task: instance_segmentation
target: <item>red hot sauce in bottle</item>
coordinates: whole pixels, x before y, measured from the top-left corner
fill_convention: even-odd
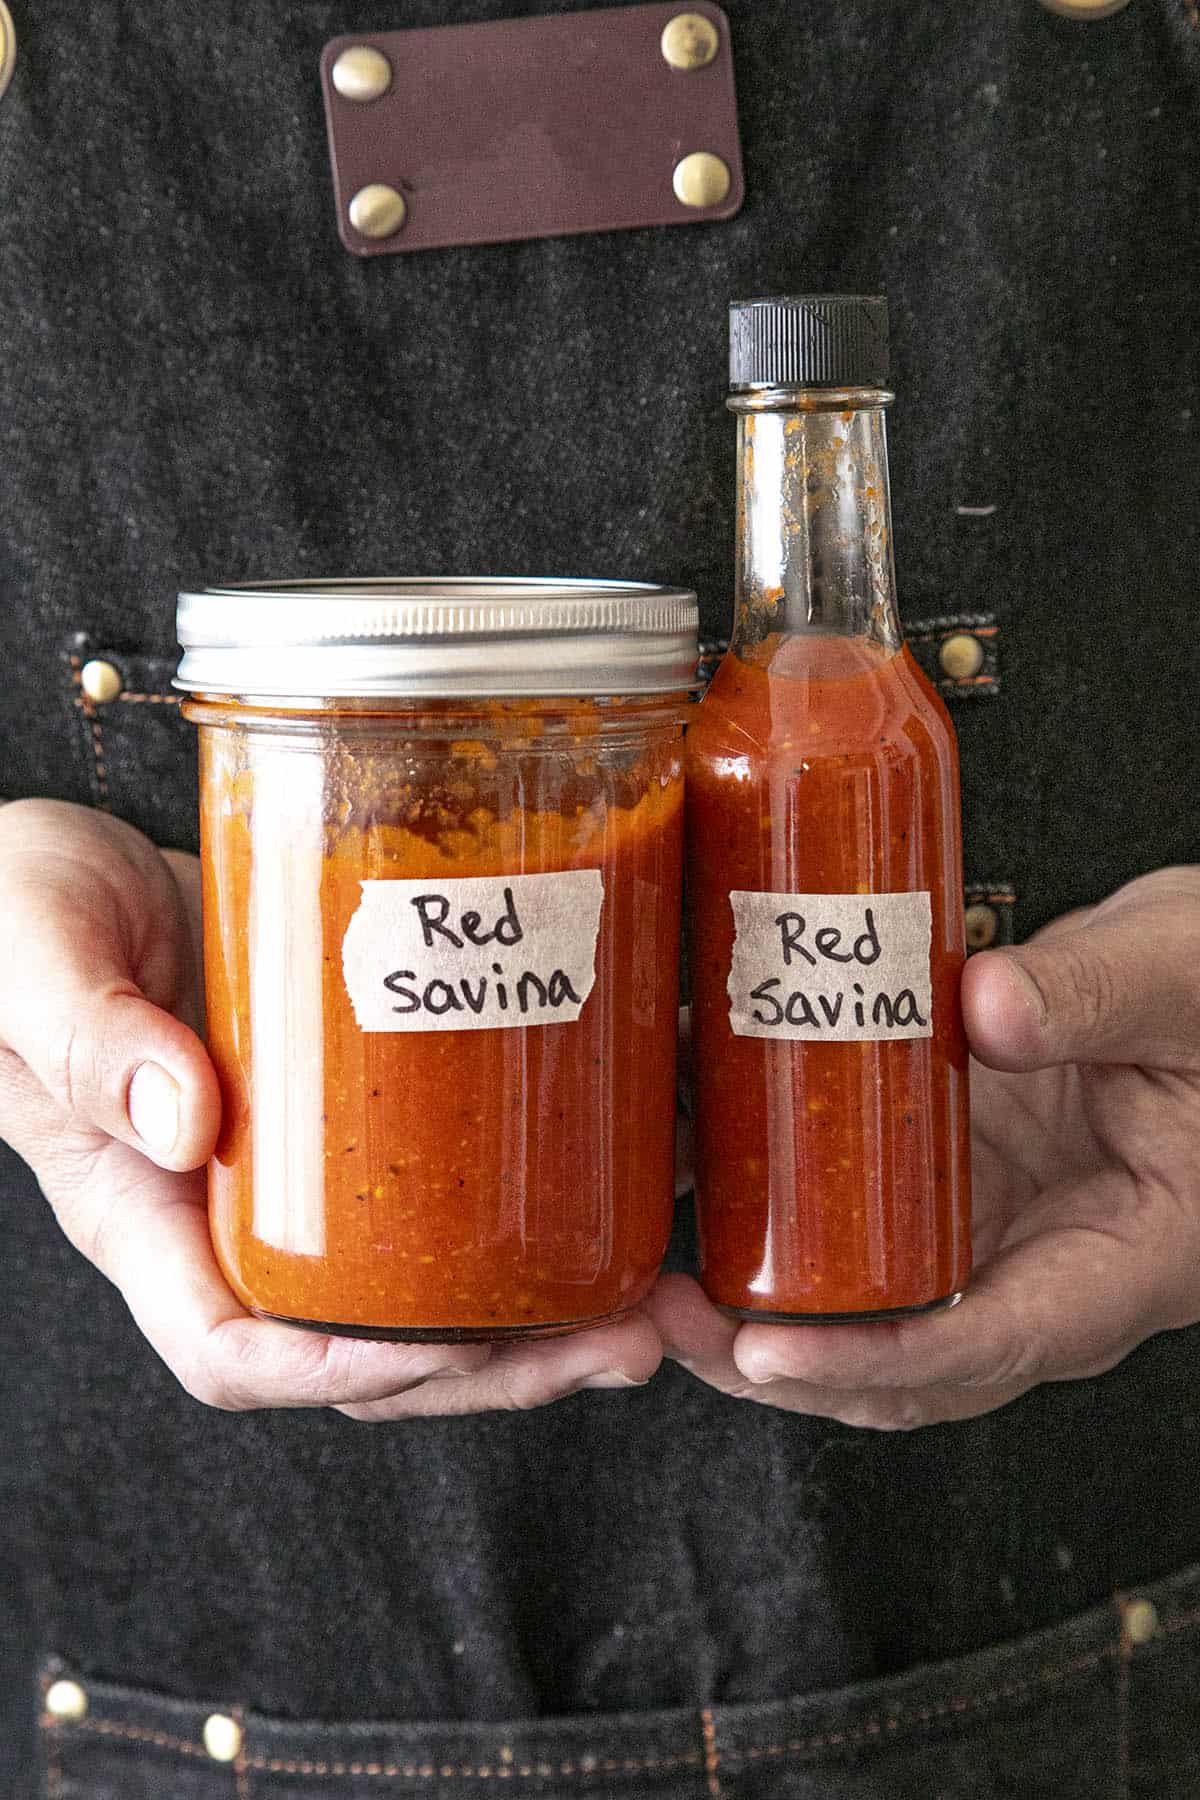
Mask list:
[[[954,1302],[970,1271],[970,1163],[966,1045],[958,998],[964,956],[957,748],[942,702],[903,645],[895,604],[885,435],[886,311],[884,300],[836,297],[734,304],[731,407],[739,414],[738,588],[733,642],[692,722],[687,741],[688,880],[697,1116],[697,1190],[704,1290],[734,1316],[786,1322],[886,1318]]]

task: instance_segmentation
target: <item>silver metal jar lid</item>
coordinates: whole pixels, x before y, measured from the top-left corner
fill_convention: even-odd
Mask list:
[[[507,578],[370,578],[238,584],[179,595],[176,632],[184,654],[173,685],[191,692],[265,698],[407,696],[443,697],[612,695],[677,691],[695,686],[698,656],[698,607],[691,591],[625,582]]]

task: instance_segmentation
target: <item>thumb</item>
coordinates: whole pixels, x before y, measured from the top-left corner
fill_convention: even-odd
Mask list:
[[[1000,1070],[1021,1071],[1074,1062],[1127,1063],[1184,1070],[1200,1067],[1200,908],[1193,899],[1175,895],[1097,910],[1088,923],[1072,928],[1059,927],[1021,947],[983,953],[970,960],[963,977],[963,1009],[972,1051],[982,1062]]]
[[[135,975],[128,946],[131,935],[156,939],[152,956],[162,964],[172,932],[177,934],[176,955],[188,956],[177,888],[164,864],[162,893],[133,888],[119,899],[102,875],[91,879],[77,861],[32,867],[15,857],[0,874],[0,913],[6,921],[0,948],[0,1042],[20,1058],[71,1122],[93,1127],[143,1152],[164,1169],[183,1170],[199,1166],[211,1154],[219,1125],[220,1099],[216,1076],[203,1045],[192,1029],[145,997]]]

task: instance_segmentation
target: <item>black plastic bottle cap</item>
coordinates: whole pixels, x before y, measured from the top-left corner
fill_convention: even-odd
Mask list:
[[[734,301],[730,308],[730,386],[735,390],[762,387],[886,388],[889,371],[887,302],[884,296],[813,295]]]

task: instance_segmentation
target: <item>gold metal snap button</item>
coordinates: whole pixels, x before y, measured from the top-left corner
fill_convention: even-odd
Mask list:
[[[360,235],[373,239],[383,239],[396,234],[404,225],[407,215],[407,206],[402,196],[394,189],[384,184],[374,183],[359,190],[350,201],[348,211],[350,223]]]
[[[682,204],[695,208],[705,208],[720,204],[728,195],[732,182],[730,170],[721,158],[711,152],[694,152],[684,157],[675,167],[673,178],[674,192]]]
[[[709,65],[717,56],[720,46],[719,34],[714,24],[704,15],[693,12],[683,12],[671,19],[664,28],[660,39],[662,55],[671,68],[683,71],[693,71]]]
[[[212,1760],[222,1763],[233,1763],[240,1754],[244,1740],[244,1733],[240,1724],[231,1716],[215,1713],[207,1718],[203,1726],[202,1739],[206,1752]]]
[[[331,71],[331,80],[336,91],[345,99],[363,103],[379,98],[388,91],[392,81],[392,68],[387,58],[372,46],[356,45],[343,50],[334,62]]]
[[[1128,4],[1130,0],[1040,0],[1047,9],[1066,17],[1081,20],[1098,20],[1112,15],[1121,10]]]
[[[94,703],[104,704],[115,700],[121,693],[123,684],[120,672],[112,663],[94,658],[85,663],[80,673],[80,685],[85,696]]]
[[[0,0],[0,97],[3,97],[12,77],[16,59],[16,33],[11,14],[4,0]]]
[[[1000,921],[994,908],[984,903],[975,903],[967,907],[964,919],[966,943],[970,950],[980,950],[988,947],[995,941]]]
[[[939,649],[939,663],[946,676],[957,681],[969,680],[979,672],[984,660],[984,649],[979,639],[972,634],[963,632],[953,634],[944,640]]]
[[[59,1679],[52,1683],[45,1695],[44,1708],[48,1716],[62,1722],[78,1722],[86,1716],[88,1709],[88,1698],[84,1689],[78,1682],[68,1679]]]
[[[1122,1608],[1122,1619],[1125,1637],[1131,1645],[1141,1646],[1151,1641],[1157,1634],[1159,1627],[1158,1611],[1152,1602],[1141,1597],[1124,1602]]]

